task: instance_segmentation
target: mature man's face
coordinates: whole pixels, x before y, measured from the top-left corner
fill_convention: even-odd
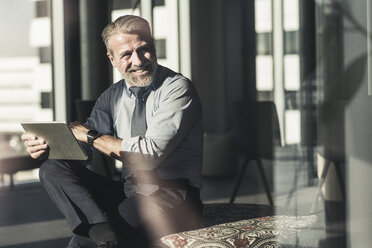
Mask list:
[[[112,54],[107,54],[113,66],[117,68],[125,80],[132,86],[138,86],[142,87],[150,84],[154,77],[157,66],[157,62],[155,54],[150,44],[146,41],[142,40],[140,36],[136,34],[126,34],[119,33],[111,35],[109,41]]]

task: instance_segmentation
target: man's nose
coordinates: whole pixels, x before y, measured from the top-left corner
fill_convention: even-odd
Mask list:
[[[131,59],[132,64],[138,66],[140,66],[142,63],[142,61],[140,57],[136,51],[135,50],[132,54]]]

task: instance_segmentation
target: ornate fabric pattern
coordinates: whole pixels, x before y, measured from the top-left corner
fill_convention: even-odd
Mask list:
[[[291,244],[301,230],[308,229],[316,222],[317,218],[315,215],[307,216],[293,216],[280,215],[276,216],[272,216],[262,217],[232,222],[211,226],[206,228],[173,234],[161,238],[161,242],[166,246],[163,247],[180,248],[231,248],[235,247],[240,248],[274,248],[285,247],[285,244]]]

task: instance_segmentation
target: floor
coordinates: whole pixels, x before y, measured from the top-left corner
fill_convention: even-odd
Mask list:
[[[37,180],[24,180],[28,177],[22,174],[23,183],[17,176],[15,181],[16,185],[14,189],[9,189],[6,180],[0,188],[0,248],[40,248],[47,247],[59,248],[66,247],[71,233],[63,217],[53,204]],[[313,239],[317,239],[315,247],[343,247],[344,243],[343,237],[344,223],[340,222],[325,223],[325,204],[320,200],[316,205],[316,186],[308,186],[317,181],[309,182],[307,165],[293,158],[293,150],[281,150],[275,164],[267,164],[265,168],[274,175],[272,181],[274,205],[286,209],[294,215],[304,215],[315,214],[318,218],[318,224],[311,230]],[[228,203],[237,176],[222,176],[205,176],[202,197],[203,203]],[[268,204],[255,164],[251,162],[249,166],[235,202],[243,203]],[[35,172],[31,172],[31,178],[35,178]]]

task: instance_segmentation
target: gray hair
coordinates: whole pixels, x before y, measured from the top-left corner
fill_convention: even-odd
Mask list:
[[[102,37],[104,42],[106,46],[107,52],[112,53],[110,46],[109,40],[112,35],[120,33],[125,34],[135,34],[139,35],[141,39],[147,42],[152,46],[155,52],[153,38],[151,32],[150,26],[147,20],[138,16],[132,15],[125,15],[118,18],[113,22],[109,23],[104,29],[102,33]]]

